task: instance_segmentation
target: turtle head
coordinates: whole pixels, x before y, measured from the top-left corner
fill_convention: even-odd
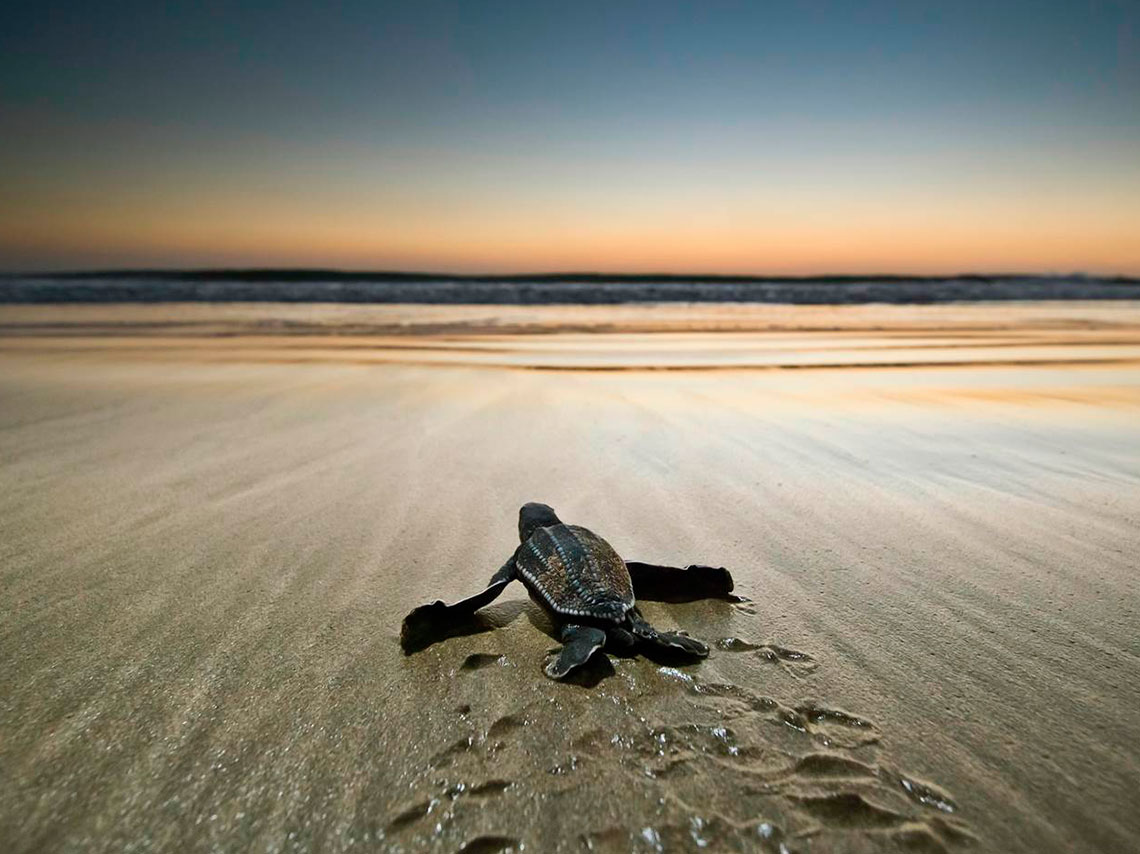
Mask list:
[[[532,502],[521,506],[519,513],[519,531],[520,541],[525,543],[538,528],[553,526],[563,524],[551,507],[545,504]]]

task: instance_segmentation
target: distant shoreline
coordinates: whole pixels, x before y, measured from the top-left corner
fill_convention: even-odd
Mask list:
[[[1004,274],[964,274],[951,276],[881,275],[750,276],[742,275],[561,273],[490,275],[387,271],[365,272],[312,269],[258,269],[233,269],[91,271],[0,275],[0,303],[301,302],[538,305],[594,305],[663,302],[727,302],[795,304],[930,303],[1005,301],[1140,299],[1140,278],[1119,276]]]

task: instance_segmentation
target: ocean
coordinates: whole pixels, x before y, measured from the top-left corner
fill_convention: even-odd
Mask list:
[[[614,304],[652,302],[733,302],[797,304],[930,303],[986,301],[1140,299],[1140,279],[1073,276],[1040,276],[876,277],[832,276],[805,278],[618,276],[567,274],[505,277],[294,270],[208,270],[14,275],[0,276],[0,303],[241,302],[406,303],[441,304]]]

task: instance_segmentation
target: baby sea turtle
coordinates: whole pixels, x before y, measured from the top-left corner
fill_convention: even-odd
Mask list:
[[[549,505],[528,502],[519,511],[520,546],[480,593],[450,605],[438,601],[416,608],[405,617],[401,630],[401,643],[407,652],[422,646],[425,638],[443,633],[498,597],[508,583],[516,579],[524,583],[531,595],[553,618],[564,646],[545,671],[550,678],[560,679],[585,663],[595,651],[608,644],[627,649],[642,645],[665,652],[701,658],[708,656],[707,645],[682,633],[657,631],[644,618],[636,606],[636,597],[680,601],[708,597],[727,598],[733,589],[733,579],[725,568],[691,565],[683,569],[624,561],[608,542],[584,527],[564,524]]]

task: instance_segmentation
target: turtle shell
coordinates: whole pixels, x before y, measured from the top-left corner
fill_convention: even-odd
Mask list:
[[[630,574],[623,560],[606,541],[587,529],[572,525],[557,525],[537,529],[516,553],[516,568],[523,581],[552,610],[561,615],[619,622],[633,606],[635,602]]]

